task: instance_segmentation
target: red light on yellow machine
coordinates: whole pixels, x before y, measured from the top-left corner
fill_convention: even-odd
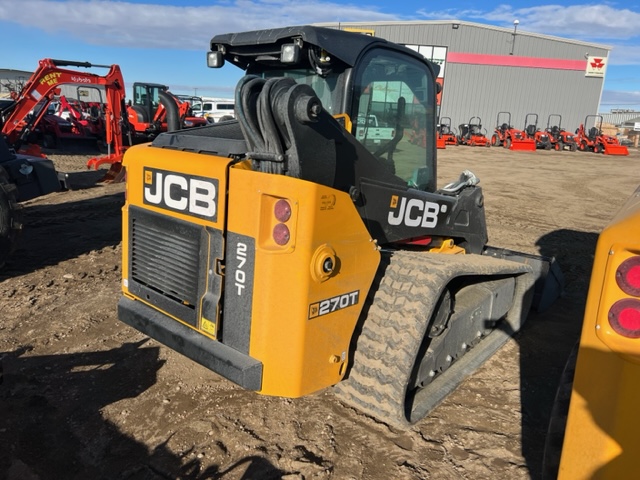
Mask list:
[[[633,296],[640,297],[640,256],[635,256],[627,259],[621,263],[616,272],[616,281],[620,289],[625,293]]]
[[[622,299],[613,304],[609,311],[608,318],[611,328],[617,333],[628,338],[640,338],[640,300],[634,299]]]
[[[274,226],[272,234],[276,244],[283,246],[290,242],[291,235],[290,230],[285,223],[291,218],[292,210],[290,203],[284,199],[279,199],[274,206],[274,217],[280,222]]]
[[[274,209],[274,213],[277,220],[281,222],[286,222],[290,219],[292,211],[291,206],[287,200],[281,199],[276,202]]]
[[[291,238],[289,229],[284,223],[280,223],[274,226],[273,233],[273,238],[277,245],[283,246],[287,244]]]

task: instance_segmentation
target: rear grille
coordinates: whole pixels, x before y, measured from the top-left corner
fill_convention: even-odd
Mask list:
[[[152,225],[147,225],[134,219],[132,226],[132,240],[131,244],[132,260],[132,279],[156,289],[166,295],[192,305],[196,303],[199,243],[197,239],[184,237],[169,233]]]
[[[151,212],[132,206],[129,210],[129,288],[130,292],[193,325],[196,317],[196,306],[200,297],[200,288],[203,269],[200,264],[201,254],[202,228],[184,221]]]

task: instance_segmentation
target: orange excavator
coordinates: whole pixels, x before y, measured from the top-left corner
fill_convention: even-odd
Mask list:
[[[125,88],[122,74],[118,65],[100,65],[83,62],[48,59],[40,60],[38,67],[19,93],[13,93],[14,103],[3,110],[2,135],[9,147],[20,153],[44,157],[40,150],[40,146],[33,142],[33,132],[47,112],[49,104],[60,94],[60,86],[64,84],[91,85],[103,87],[105,91],[106,102],[101,110],[104,121],[104,139],[107,149],[107,155],[89,160],[88,166],[95,168],[104,163],[121,162],[126,147],[123,136],[129,134],[129,123],[125,114]],[[104,77],[94,73],[71,70],[63,67],[108,68],[108,72]]]
[[[206,119],[193,115],[190,103],[179,98],[170,92],[167,86],[155,83],[145,83],[135,82],[133,88],[133,100],[127,107],[127,116],[135,137],[134,143],[151,141],[160,133],[194,127],[208,125]]]
[[[153,83],[134,83],[134,101],[129,105],[125,105],[125,85],[119,65],[102,65],[74,61],[43,59],[21,91],[14,94],[14,103],[3,110],[2,133],[9,147],[26,154],[41,156],[40,147],[33,140],[36,127],[44,124],[43,120],[52,101],[59,98],[61,84],[104,87],[105,99],[101,114],[105,134],[99,133],[107,150],[106,155],[91,158],[87,164],[88,168],[95,169],[104,164],[112,164],[111,168],[104,181],[112,181],[118,177],[124,152],[132,144],[152,140],[158,133],[206,124],[206,120],[191,116],[190,104],[179,99],[170,93],[167,86]],[[71,70],[63,67],[108,68],[108,72],[104,77],[93,73]]]
[[[120,164],[126,148],[123,139],[128,130],[129,124],[125,115],[124,92],[124,83],[120,69],[117,65],[95,65],[85,62],[43,59],[36,70],[21,90],[12,94],[12,102],[0,112],[1,127],[0,142],[0,269],[15,248],[22,230],[22,217],[19,203],[66,188],[65,175],[55,171],[53,162],[42,153],[40,147],[34,140],[35,128],[47,113],[49,105],[61,92],[60,86],[66,84],[103,86],[107,100],[103,108],[105,123],[105,140],[107,144],[107,155],[93,160],[96,167],[103,163]],[[62,67],[100,67],[109,69],[105,76],[71,70]]]

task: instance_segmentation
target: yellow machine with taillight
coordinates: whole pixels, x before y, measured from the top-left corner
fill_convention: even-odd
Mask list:
[[[638,404],[640,406],[640,187],[600,235],[597,244],[585,312],[582,333],[580,339],[558,475],[558,479],[628,479],[637,477],[637,460],[640,455]]]
[[[484,199],[477,177],[468,171],[440,189],[436,185],[436,82],[438,67],[413,50],[374,37],[327,28],[304,26],[214,36],[207,58],[210,67],[221,67],[227,61],[247,71],[235,90],[236,120],[159,135],[152,143],[132,147],[126,152],[127,198],[123,213],[123,295],[118,305],[119,319],[243,387],[267,395],[298,397],[333,386],[340,399],[387,423],[407,427],[420,419],[521,327],[532,304],[542,309],[552,301],[562,278],[553,261],[487,246]],[[352,120],[375,115],[393,128],[393,137],[367,142],[369,131]],[[426,141],[416,146],[405,133],[413,124],[426,125]]]

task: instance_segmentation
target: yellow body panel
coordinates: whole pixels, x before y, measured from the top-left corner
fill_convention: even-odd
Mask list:
[[[127,196],[127,204],[135,204],[164,215],[169,213],[177,218],[205,226],[209,226],[220,229],[224,229],[224,216],[220,213],[225,211],[226,203],[224,192],[226,188],[226,169],[231,160],[227,158],[209,156],[174,150],[155,148],[149,144],[135,145],[128,149],[124,157],[123,164],[127,172],[126,192]],[[148,176],[156,170],[172,173],[185,174],[209,179],[214,177],[219,183],[218,191],[215,197],[217,201],[216,214],[215,220],[198,218],[187,213],[169,212],[163,208],[147,203],[143,200],[145,187],[150,185],[153,178]]]
[[[230,173],[228,231],[256,238],[255,277],[253,296],[253,321],[251,326],[250,355],[264,363],[262,394],[298,397],[337,383],[343,377],[348,357],[349,343],[381,257],[347,193],[313,183],[287,177],[231,168]],[[292,233],[288,245],[277,245],[271,235],[277,222],[272,212],[275,202],[281,198],[286,199],[292,207],[291,219],[285,223]],[[323,279],[322,259],[335,258],[335,272]]]
[[[350,342],[380,261],[380,254],[348,194],[325,186],[286,176],[256,172],[250,169],[250,162],[233,163],[232,159],[141,145],[129,148],[124,162],[127,172],[127,201],[123,211],[123,295],[143,303],[207,337],[210,342],[219,341],[262,363],[261,394],[297,397],[317,391],[340,381],[344,375],[349,357]],[[206,270],[220,272],[224,286],[216,318],[198,318],[191,324],[164,310],[147,297],[134,295],[128,288],[130,275],[128,261],[130,255],[129,220],[131,206],[196,225],[196,234],[208,238],[203,258],[208,262]],[[276,218],[274,208],[279,199],[286,199],[291,207],[291,217],[283,222]],[[273,232],[278,224],[284,224],[290,233],[290,241],[280,246],[274,239]],[[211,206],[212,189],[207,182],[215,184],[215,215],[208,218],[192,215]],[[212,230],[223,232],[222,251],[209,258],[211,245],[216,245]],[[251,294],[249,305],[240,293]],[[235,250],[239,237],[244,250]],[[163,195],[158,194],[158,185],[163,185]],[[161,267],[164,261],[156,256],[155,260]],[[232,298],[237,290],[240,300]],[[191,202],[198,194],[200,202]],[[236,268],[240,261],[244,269]]]
[[[128,224],[128,205],[132,204],[160,214],[177,218],[204,227],[208,227],[223,230],[224,226],[224,210],[226,206],[226,169],[232,159],[216,157],[214,162],[211,156],[199,155],[188,152],[164,149],[154,148],[149,144],[142,144],[131,147],[124,156],[123,165],[127,172],[126,189],[126,201],[123,211],[123,258],[127,260],[129,253],[127,249],[130,244]],[[183,174],[204,179],[215,179],[217,183],[215,195],[216,206],[213,218],[202,218],[190,214],[188,205],[185,212],[171,211],[145,201],[145,189],[152,188],[157,179],[157,173],[161,171],[164,175]],[[198,323],[200,332],[212,338],[216,337],[218,319],[200,317]],[[127,261],[122,261],[124,295],[131,296],[126,287],[129,276],[129,266]],[[145,299],[137,299],[146,303]],[[171,317],[178,321],[182,321],[175,317]]]
[[[640,457],[640,414],[640,339],[625,338],[614,332],[609,325],[608,318],[609,309],[614,302],[622,298],[630,298],[616,286],[615,271],[622,261],[631,256],[640,254],[640,191],[636,191],[634,195],[600,236],[598,241],[585,312],[570,406],[558,478],[570,480],[599,478],[616,479],[637,478],[637,462]]]

